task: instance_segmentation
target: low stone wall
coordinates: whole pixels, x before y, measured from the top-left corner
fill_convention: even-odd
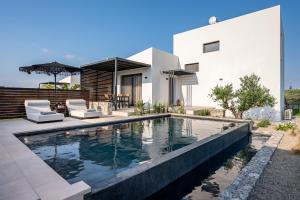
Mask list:
[[[271,136],[270,138],[251,160],[242,170],[231,185],[226,188],[220,195],[219,200],[230,200],[234,199],[239,200],[246,200],[254,187],[257,181],[263,172],[264,168],[266,167],[278,145],[282,138],[283,134],[277,133]]]
[[[99,183],[98,187],[92,191],[92,193],[85,198],[108,199],[116,199],[120,200],[125,199],[143,199],[151,195],[160,190],[175,180],[206,161],[240,140],[250,135],[250,123],[242,123],[242,124],[210,137],[169,153],[156,160],[146,163],[132,169],[127,170],[119,174],[113,178]]]
[[[210,110],[210,116],[215,117],[223,117],[223,114],[224,110],[222,109],[214,109]]]
[[[104,115],[111,115],[112,113],[112,108],[113,106],[111,102],[104,102],[90,101],[89,104],[89,108],[91,108],[96,109],[96,110],[101,112]]]

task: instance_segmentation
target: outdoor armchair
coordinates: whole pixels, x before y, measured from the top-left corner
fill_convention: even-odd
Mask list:
[[[96,118],[101,116],[101,114],[100,112],[95,110],[96,109],[88,109],[86,105],[86,101],[82,99],[70,99],[66,100],[66,105],[68,109],[69,115],[72,117],[83,119],[86,118]]]
[[[26,113],[27,119],[38,123],[45,122],[61,121],[64,119],[64,115],[60,113],[57,113],[53,111],[51,111],[50,106],[50,102],[47,100],[25,100],[24,104],[25,106]]]

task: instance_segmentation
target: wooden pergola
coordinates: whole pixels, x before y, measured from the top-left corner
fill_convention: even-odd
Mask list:
[[[92,63],[83,65],[81,67],[82,72],[81,77],[81,87],[84,88],[91,87],[95,87],[96,93],[96,101],[98,97],[102,93],[100,89],[103,88],[106,84],[106,88],[110,83],[112,88],[114,98],[113,98],[115,109],[117,109],[117,75],[118,71],[128,70],[140,68],[146,68],[151,67],[151,65],[122,58],[116,57],[115,57]],[[89,70],[93,70],[90,73]],[[111,79],[111,82],[108,80]],[[93,73],[93,71],[97,73]],[[102,73],[98,73],[99,72],[103,72]],[[102,77],[102,82],[101,80]]]

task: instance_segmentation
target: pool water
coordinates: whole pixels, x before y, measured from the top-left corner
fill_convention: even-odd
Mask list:
[[[171,117],[153,119],[106,126],[99,126],[90,128],[61,131],[30,136],[24,136],[19,138],[24,143],[59,174],[70,183],[74,183],[83,180],[94,189],[102,181],[112,177],[125,170],[139,165],[150,160],[158,158],[165,154],[220,132],[227,123],[221,122]]]
[[[268,140],[269,136],[257,134],[253,134],[250,138],[245,138],[232,146],[218,155],[214,157],[169,185],[149,198],[150,200],[154,199],[191,200],[197,200],[218,199],[219,194],[227,188],[231,184],[242,169],[251,159],[262,146]]]

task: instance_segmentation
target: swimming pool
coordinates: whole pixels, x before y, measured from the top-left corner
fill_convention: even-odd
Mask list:
[[[59,174],[70,183],[74,183],[83,180],[94,189],[102,182],[115,176],[119,173],[142,164],[148,161],[154,160],[164,155],[193,143],[204,139],[218,133],[224,130],[224,126],[228,126],[229,122],[224,122],[173,117],[159,118],[105,126],[97,126],[88,128],[54,132],[29,136],[23,136],[18,138],[25,144]]]
[[[150,200],[161,199],[184,200],[199,200],[218,199],[220,193],[224,191],[234,180],[239,173],[248,163],[258,150],[260,150],[264,144],[269,138],[271,136],[256,133],[247,138],[247,137],[241,140],[219,154],[212,158],[178,179],[147,199]]]

